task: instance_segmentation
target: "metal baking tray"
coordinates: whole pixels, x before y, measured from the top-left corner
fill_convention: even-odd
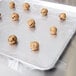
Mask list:
[[[76,24],[75,26],[76,18],[76,14],[75,16],[76,10],[75,12],[75,7],[59,4],[48,2],[36,0],[14,0],[14,1],[16,4],[16,8],[15,10],[11,10],[8,5],[9,5],[10,0],[4,0],[0,2],[0,11],[2,15],[2,20],[0,20],[0,27],[1,25],[0,32],[0,54],[1,54],[8,57],[16,60],[22,63],[31,68],[41,70],[46,70],[54,68],[54,67],[57,62],[59,58],[63,52],[68,43],[74,34],[76,30]],[[15,34],[17,36],[18,40],[18,45],[16,46],[10,46],[8,43],[8,36],[12,34]],[[38,41],[40,45],[40,48],[38,52],[34,52],[30,49],[29,45],[31,41]],[[34,18],[36,22],[36,28],[35,30],[31,30],[29,29],[27,24],[27,20],[31,18]],[[19,22],[13,22],[10,17],[11,13],[14,13],[12,12],[16,12],[18,13],[20,17]],[[56,37],[51,36],[49,30],[52,25],[54,25],[56,26],[58,30],[57,35]],[[22,5],[24,2],[28,2],[30,5],[31,6],[30,11],[24,12],[26,11],[23,11]],[[58,17],[60,13],[61,13],[64,12],[67,14],[67,18],[66,21],[62,22],[60,22],[59,17]],[[41,16],[40,11],[43,8],[47,8],[49,12],[48,11],[48,16],[44,17]]]

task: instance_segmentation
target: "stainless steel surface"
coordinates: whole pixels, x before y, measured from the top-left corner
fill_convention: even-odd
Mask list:
[[[7,58],[1,55],[0,55],[0,76],[64,76],[65,75],[65,71],[62,69],[59,68],[59,69],[53,69],[53,70],[49,70],[49,71],[30,70],[30,69],[26,69],[26,68],[23,69],[22,67],[22,70],[18,68],[14,70],[14,69],[10,68],[8,64]],[[15,65],[13,67],[15,67]],[[12,66],[12,65],[11,66]],[[18,69],[18,70],[17,70]]]
[[[45,0],[43,1],[47,1],[59,3],[69,5],[76,6],[76,0]]]

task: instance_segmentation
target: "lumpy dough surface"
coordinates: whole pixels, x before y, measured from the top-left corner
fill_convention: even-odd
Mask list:
[[[56,35],[57,33],[57,28],[54,26],[53,25],[50,29],[51,36],[52,35]]]
[[[9,8],[11,9],[15,8],[15,4],[12,0],[10,3],[9,1]]]
[[[33,19],[29,19],[27,22],[29,27],[32,28],[36,27],[35,26],[35,20]]]
[[[11,17],[13,21],[18,21],[19,19],[19,14],[17,13],[12,13]]]
[[[23,6],[24,11],[25,10],[29,10],[30,8],[30,4],[28,3],[24,3]]]
[[[61,21],[62,19],[62,21],[66,20],[66,13],[60,13],[59,17]]]
[[[14,35],[10,35],[8,38],[8,43],[11,45],[17,44],[17,37]]]
[[[48,12],[49,11],[45,8],[42,8],[41,11],[42,16],[47,16]]]
[[[34,41],[30,43],[30,47],[32,51],[38,51],[39,49],[39,43],[36,41]]]

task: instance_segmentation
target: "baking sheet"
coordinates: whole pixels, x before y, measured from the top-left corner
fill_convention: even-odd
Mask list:
[[[71,38],[74,34],[76,29],[75,21],[76,15],[75,17],[75,12],[72,12],[68,10],[64,10],[59,8],[55,9],[54,10],[53,6],[47,6],[52,3],[46,2],[46,6],[45,4],[44,6],[45,2],[41,1],[37,1],[31,0],[33,1],[25,0],[27,1],[25,2],[29,2],[31,6],[30,11],[27,12],[23,11],[22,6],[22,5],[25,1],[15,0],[16,5],[16,9],[14,10],[9,9],[8,5],[10,0],[5,0],[0,3],[0,11],[2,14],[2,20],[0,22],[0,27],[1,25],[0,32],[0,43],[1,41],[0,48],[0,54],[2,54],[9,57],[21,62],[34,69],[45,70],[52,69],[56,63],[58,59],[61,55],[68,43]],[[8,36],[12,34],[15,34],[18,38],[18,45],[13,47],[9,46],[8,41]],[[31,41],[35,41],[34,40],[39,42],[40,46],[39,52],[32,52],[30,48],[29,47]],[[34,18],[36,22],[36,28],[35,30],[31,30],[29,29],[27,24],[27,20],[31,18]],[[57,27],[58,31],[57,33],[58,33],[56,37],[51,36],[49,30],[49,28],[53,25],[55,25]],[[17,12],[20,16],[19,22],[12,22],[10,16],[13,12]],[[64,22],[60,22],[58,16],[60,12],[64,12],[67,13],[67,20]],[[48,9],[49,11],[48,16],[46,17],[42,17],[40,13],[41,8],[45,8],[44,7]],[[54,3],[53,5],[56,7]],[[66,6],[64,5],[63,5],[64,7]],[[71,6],[67,7],[68,8]],[[5,5],[6,3],[6,7]]]

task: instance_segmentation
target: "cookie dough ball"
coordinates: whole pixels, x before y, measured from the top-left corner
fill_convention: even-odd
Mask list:
[[[23,6],[24,11],[25,10],[29,10],[30,6],[30,4],[28,3],[24,3]]]
[[[8,42],[10,45],[14,45],[17,44],[17,37],[14,35],[10,35],[8,38]]]
[[[60,13],[59,17],[61,21],[62,19],[62,21],[66,20],[66,13]]]
[[[39,43],[36,41],[34,41],[30,43],[30,47],[32,51],[38,51],[39,49]]]
[[[29,19],[27,22],[29,27],[31,28],[35,28],[35,20],[33,19]]]
[[[9,1],[9,8],[11,9],[15,8],[15,4],[12,0],[10,3]]]
[[[42,16],[47,16],[48,12],[49,11],[45,8],[42,8],[41,11]]]
[[[17,13],[12,13],[11,17],[13,21],[18,21],[19,19],[19,14]]]
[[[57,28],[54,26],[50,28],[50,31],[51,35],[56,35],[57,33]]]

